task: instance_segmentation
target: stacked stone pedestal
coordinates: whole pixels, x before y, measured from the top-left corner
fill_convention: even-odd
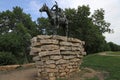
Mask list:
[[[84,42],[80,40],[73,38],[69,38],[61,36],[53,35],[55,36],[39,35],[36,37],[34,37],[31,41],[31,50],[30,55],[33,55],[34,56],[33,59],[36,63],[36,67],[38,68],[38,76],[39,80],[56,80],[56,78],[62,78],[67,77],[74,72],[79,71],[79,66],[81,63],[83,55],[85,55],[84,48],[83,49]]]

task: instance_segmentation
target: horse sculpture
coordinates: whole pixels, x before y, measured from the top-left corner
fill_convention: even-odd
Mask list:
[[[43,4],[42,8],[38,11],[42,12],[46,12],[50,21],[51,25],[55,26],[56,31],[55,34],[57,34],[57,29],[60,27],[62,27],[64,31],[64,33],[67,37],[68,35],[68,21],[65,15],[63,14],[62,13],[63,16],[58,15],[60,14],[56,14],[56,12],[48,8],[49,7],[45,4]]]

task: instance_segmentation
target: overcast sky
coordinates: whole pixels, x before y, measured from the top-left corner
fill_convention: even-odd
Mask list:
[[[115,43],[120,45],[120,24],[119,26],[120,20],[120,0],[56,0],[57,1],[59,6],[64,9],[65,8],[77,8],[80,4],[80,6],[85,5],[89,5],[90,9],[90,10],[93,14],[94,10],[102,8],[105,10],[105,20],[110,23],[111,23],[111,24],[110,28],[113,29],[114,29],[114,33],[110,34],[106,33],[104,34],[106,38],[106,39],[108,42],[111,41]],[[42,3],[45,3],[51,8],[53,4],[54,6],[55,0],[0,0],[0,12],[2,11],[9,10],[7,9],[12,10],[12,8],[16,6],[21,6],[19,7],[23,8],[24,12],[25,12],[31,15],[32,19],[32,20],[36,20],[37,18],[42,16],[46,16],[46,14],[44,13],[41,14],[39,11],[40,7],[44,4]]]

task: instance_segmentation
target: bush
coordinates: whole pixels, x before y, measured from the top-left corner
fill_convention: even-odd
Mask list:
[[[9,65],[18,63],[17,62],[17,61],[14,55],[9,52],[0,52],[0,66],[5,65]]]

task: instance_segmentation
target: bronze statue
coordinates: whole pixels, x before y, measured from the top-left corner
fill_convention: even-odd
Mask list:
[[[64,32],[65,35],[68,36],[68,21],[65,14],[64,14],[62,9],[58,7],[58,5],[56,1],[54,2],[57,4],[53,5],[53,6],[50,10],[46,4],[45,3],[39,11],[42,12],[46,12],[50,21],[51,24],[56,27],[55,30],[56,30],[55,34],[58,34],[56,33],[58,28],[61,27],[63,28]]]

